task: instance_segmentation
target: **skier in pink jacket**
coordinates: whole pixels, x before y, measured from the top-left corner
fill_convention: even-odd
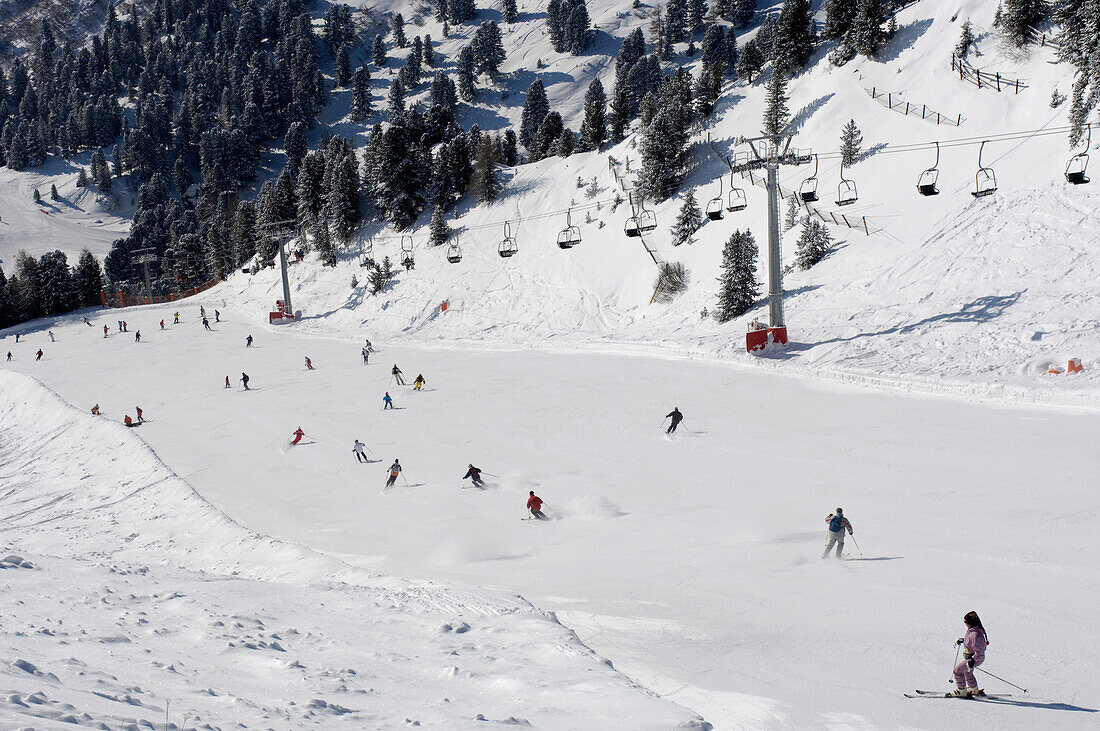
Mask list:
[[[954,694],[960,696],[970,696],[983,695],[984,691],[979,688],[973,670],[984,662],[988,639],[986,632],[976,612],[970,611],[963,618],[967,628],[965,636],[957,640],[956,644],[963,646],[964,660],[957,665],[954,670],[954,677],[957,688]]]

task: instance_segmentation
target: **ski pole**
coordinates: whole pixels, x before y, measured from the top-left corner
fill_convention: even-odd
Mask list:
[[[975,667],[974,669],[978,670],[1007,684],[1026,693],[1027,691],[1026,689],[1012,683],[994,674],[979,667]]]
[[[849,536],[852,540],[853,544],[855,545],[861,556],[863,555],[861,550],[858,544],[854,538],[854,534],[850,534]]]
[[[485,474],[490,476],[497,477],[499,480],[500,476],[493,473],[490,473],[486,471]]]
[[[963,642],[959,641],[955,643],[957,648],[956,652],[956,656],[952,668],[958,667],[958,659],[961,648],[962,643]],[[953,676],[948,682],[954,682]]]
[[[406,484],[406,486],[410,486],[403,472],[402,473],[401,475],[403,480]]]

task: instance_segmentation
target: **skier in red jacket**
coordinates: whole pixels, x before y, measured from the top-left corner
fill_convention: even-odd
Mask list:
[[[304,431],[300,427],[295,431],[293,433],[293,440],[291,441],[291,445],[297,445],[305,435]]]
[[[541,510],[543,503],[542,499],[536,496],[534,492],[530,490],[529,494],[530,496],[527,502],[527,507],[534,518],[541,520],[547,520],[547,518]]]

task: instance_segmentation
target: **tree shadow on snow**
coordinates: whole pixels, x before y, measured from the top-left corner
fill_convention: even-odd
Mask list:
[[[791,118],[786,131],[788,134],[795,133],[814,113],[820,109],[834,97],[836,93],[828,93],[812,101],[803,107]]]
[[[922,19],[899,27],[894,37],[878,55],[875,60],[885,63],[897,60],[902,53],[913,47],[918,39],[926,33],[933,23],[933,19]]]

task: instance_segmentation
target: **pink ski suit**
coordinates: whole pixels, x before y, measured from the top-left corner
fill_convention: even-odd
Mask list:
[[[959,689],[971,688],[977,689],[978,685],[973,671],[968,662],[972,660],[975,667],[981,665],[984,661],[988,641],[984,630],[979,627],[969,627],[964,637],[963,646],[965,658],[954,668],[954,677],[956,685]]]

